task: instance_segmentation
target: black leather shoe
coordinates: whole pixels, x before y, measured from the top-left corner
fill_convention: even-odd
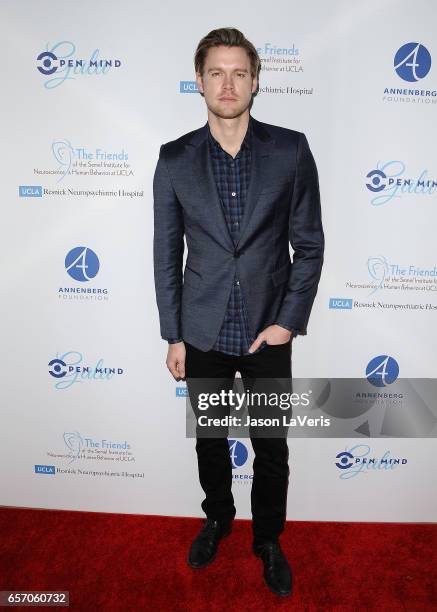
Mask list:
[[[190,566],[197,569],[205,567],[215,559],[219,541],[230,534],[232,530],[232,522],[223,523],[217,520],[210,519],[206,519],[202,528],[191,545],[187,561]]]
[[[282,551],[278,540],[270,540],[260,544],[253,544],[253,551],[256,556],[262,559],[264,566],[264,579],[268,587],[276,594],[283,596],[290,595],[292,588],[292,576],[290,567]]]

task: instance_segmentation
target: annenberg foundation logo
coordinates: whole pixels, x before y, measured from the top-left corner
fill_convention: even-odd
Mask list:
[[[80,57],[76,57],[76,47],[74,43],[70,41],[61,41],[51,46],[47,43],[45,50],[37,55],[36,62],[39,73],[46,77],[51,77],[44,81],[44,87],[48,89],[52,89],[61,85],[68,80],[74,80],[78,77],[83,76],[93,76],[104,75],[114,68],[119,68],[122,60],[114,58],[100,58],[100,49],[95,49],[87,59]]]
[[[96,253],[90,248],[86,246],[77,246],[68,251],[64,261],[65,270],[72,279],[78,282],[82,286],[72,285],[58,286],[57,290],[59,299],[63,301],[80,301],[84,302],[95,301],[108,301],[110,292],[107,287],[99,287],[94,285],[88,286],[83,286],[95,279],[100,269],[100,262]]]
[[[365,186],[373,195],[370,201],[371,206],[379,206],[401,198],[410,196],[425,197],[433,196],[437,189],[437,179],[429,176],[427,169],[424,169],[415,176],[409,176],[406,172],[406,165],[403,161],[397,160],[392,160],[385,162],[378,162],[376,167],[367,173]]]
[[[234,483],[243,485],[252,483],[253,477],[253,473],[239,469],[246,465],[248,458],[248,450],[246,445],[240,441],[235,439],[228,439],[229,450],[232,468],[233,472],[232,477]]]
[[[386,355],[380,355],[370,360],[366,368],[366,378],[374,387],[385,387],[395,382],[399,374],[399,366],[397,362],[393,357]]]
[[[428,74],[431,67],[431,56],[427,48],[422,44],[415,42],[410,42],[400,47],[396,53],[394,59],[394,68],[399,77],[408,82],[415,82],[421,80]]]
[[[393,86],[384,88],[383,102],[406,103],[415,103],[436,104],[437,98],[437,91],[435,87],[425,87],[413,85],[427,77],[430,71],[432,62],[431,54],[426,46],[419,42],[408,42],[399,47],[394,55],[393,62],[394,72],[401,80],[410,85],[405,87]]]
[[[250,485],[253,480],[253,473],[247,471],[238,469],[245,466],[249,455],[247,450],[247,446],[238,440],[228,440],[229,448],[229,454],[231,459],[232,469],[232,481],[237,484],[246,485]]]
[[[88,247],[82,246],[71,249],[67,254],[65,260],[65,268],[69,275],[76,281],[85,282],[92,280],[97,275],[100,266],[98,257],[94,251]]]
[[[247,448],[245,444],[238,440],[228,440],[229,447],[231,460],[233,469],[239,468],[243,466],[246,462],[248,457],[248,452]]]

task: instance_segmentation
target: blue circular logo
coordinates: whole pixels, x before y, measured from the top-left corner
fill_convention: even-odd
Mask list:
[[[56,378],[61,378],[65,376],[67,372],[66,371],[66,364],[63,360],[56,358],[50,361],[48,365],[51,369],[49,369],[49,371],[50,375]]]
[[[387,177],[386,177],[385,173],[378,169],[374,169],[367,174],[365,178],[371,179],[366,184],[368,189],[373,192],[379,192],[383,190],[386,186],[386,181]]]
[[[385,355],[381,355],[372,359],[368,364],[366,370],[366,378],[373,386],[380,387],[384,387],[394,382],[398,378],[399,372],[399,366],[396,360],[392,357]]]
[[[336,459],[338,460],[335,465],[340,469],[346,469],[350,468],[353,464],[353,461],[354,457],[350,452],[344,451],[337,454]]]
[[[50,75],[57,71],[58,65],[55,65],[58,63],[58,59],[56,55],[48,51],[46,51],[41,53],[37,56],[37,60],[40,64],[36,67],[42,74],[46,75]]]
[[[245,445],[241,442],[237,440],[229,440],[228,438],[228,443],[230,452],[230,456],[232,464],[232,469],[235,469],[241,467],[246,463],[248,456],[248,451]]]
[[[431,56],[427,48],[422,44],[415,42],[411,42],[402,46],[396,53],[394,59],[394,67],[399,77],[408,82],[415,82],[424,78],[428,73],[431,67]]]
[[[99,260],[95,252],[88,247],[80,246],[81,247],[76,247],[69,251],[65,259],[65,267],[68,273],[75,281],[86,282],[93,279],[97,274],[99,270]]]

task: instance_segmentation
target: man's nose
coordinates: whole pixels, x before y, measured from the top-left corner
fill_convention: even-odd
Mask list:
[[[233,88],[233,77],[229,75],[225,75],[224,82],[224,87],[227,88]]]

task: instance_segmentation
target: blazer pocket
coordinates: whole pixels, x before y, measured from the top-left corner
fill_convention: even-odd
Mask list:
[[[287,281],[289,277],[292,265],[290,261],[288,262],[279,268],[279,269],[272,273],[272,280],[274,285],[277,286]]]
[[[290,260],[286,264],[282,265],[278,270],[263,275],[259,275],[254,279],[249,288],[249,294],[257,294],[271,292],[276,286],[280,286],[288,280],[292,264]]]
[[[196,288],[200,285],[201,281],[201,275],[190,267],[186,266],[184,272],[184,285],[186,285],[193,288]]]
[[[261,190],[259,194],[260,196],[262,195],[280,192],[285,191],[290,188],[291,183],[291,179],[286,181],[282,181],[278,183],[273,184]]]

